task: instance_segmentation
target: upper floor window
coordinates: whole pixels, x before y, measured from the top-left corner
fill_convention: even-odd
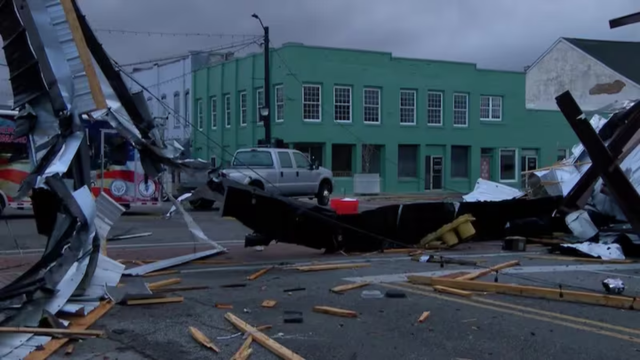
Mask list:
[[[260,114],[260,109],[265,106],[264,105],[264,92],[262,88],[256,91],[256,112],[257,124],[263,124],[263,120],[261,115]]]
[[[334,86],[334,120],[338,122],[351,122],[351,87],[339,86]]]
[[[167,124],[168,113],[167,106],[168,106],[166,102],[167,100],[167,96],[166,94],[162,94],[161,96],[161,100],[160,105],[162,109],[162,118],[161,122],[165,127]]]
[[[321,85],[303,85],[303,121],[321,121]]]
[[[211,112],[211,128],[213,129],[217,129],[217,125],[218,121],[217,116],[217,98],[216,96],[212,96],[210,100]]]
[[[225,95],[225,127],[229,128],[230,126],[231,128],[231,100],[230,95]]]
[[[400,124],[407,125],[414,125],[416,122],[416,91],[410,90],[400,90]]]
[[[363,91],[363,119],[364,123],[380,123],[380,90],[375,88],[365,88]]]
[[[197,102],[197,128],[198,130],[202,130],[203,128],[204,120],[203,107],[203,103],[201,99],[198,99]]]
[[[190,92],[188,88],[185,92],[185,100],[184,98],[185,106],[185,121],[184,126],[187,130],[189,128],[192,121],[190,117],[190,109],[191,107]]]
[[[284,97],[284,90],[283,85],[279,85],[275,87],[275,99],[276,115],[275,120],[276,122],[280,122],[284,121],[284,108],[285,104]]]
[[[498,96],[480,96],[480,119],[490,121],[500,121],[502,116],[502,97]]]
[[[244,91],[240,93],[240,102],[239,100],[240,106],[240,125],[244,127],[247,123],[247,95],[246,91]]]
[[[443,92],[428,92],[427,97],[427,125],[443,125],[443,120],[442,122],[443,114]]]
[[[463,94],[457,93],[453,95],[453,126],[463,127],[468,126],[468,94]]]

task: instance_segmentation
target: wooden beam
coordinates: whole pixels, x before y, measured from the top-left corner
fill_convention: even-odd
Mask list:
[[[177,270],[165,270],[163,271],[159,271],[148,273],[141,276],[146,277],[152,277],[157,276],[175,274],[180,272]]]
[[[422,323],[429,317],[430,313],[430,311],[424,311],[420,317],[419,316],[418,323]]]
[[[263,275],[273,268],[273,266],[271,267],[269,267],[262,269],[247,277],[247,280],[255,280]]]
[[[230,360],[237,360],[242,358],[244,353],[248,350],[253,340],[251,336],[248,336],[244,343],[241,346],[233,356]]]
[[[181,286],[177,287],[169,287],[165,288],[157,289],[153,291],[154,294],[161,293],[177,292],[184,291],[202,290],[211,288],[208,286]]]
[[[114,306],[114,303],[110,301],[102,301],[100,305],[84,317],[75,319],[69,324],[69,329],[76,330],[84,330],[91,326]],[[35,350],[25,357],[24,360],[45,360],[69,341],[69,338],[61,338],[57,339],[53,339],[48,342],[39,350]]]
[[[224,317],[242,332],[250,334],[254,340],[281,358],[287,360],[304,360],[304,358],[283,346],[255,328],[245,322],[231,313],[227,313]]]
[[[332,292],[339,294],[341,294],[347,291],[359,288],[366,286],[370,284],[369,282],[359,282],[361,283],[356,283],[348,284],[337,286],[329,290]]]
[[[327,314],[337,316],[343,317],[354,318],[358,317],[358,313],[354,311],[341,309],[325,306],[315,306],[313,309],[314,312]]]
[[[168,286],[177,284],[181,282],[181,278],[171,278],[173,279],[169,279],[156,282],[148,284],[148,288],[153,291],[153,290]]]
[[[434,290],[438,291],[438,292],[451,294],[466,297],[472,297],[473,293],[466,291],[461,290],[442,286],[436,286],[438,285],[434,286],[433,285]]]
[[[127,300],[126,305],[138,305],[157,304],[172,303],[176,303],[183,302],[183,297],[169,297],[165,298],[145,299]]]
[[[415,284],[437,286],[443,286],[456,289],[474,291],[491,292],[501,294],[519,296],[548,299],[553,300],[598,305],[623,309],[627,309],[640,310],[640,299],[636,298],[630,297],[566,290],[510,284],[504,284],[491,282],[473,281],[454,279],[444,279],[440,278],[411,275],[408,278],[409,282]]]
[[[472,280],[492,273],[503,269],[512,267],[517,266],[520,264],[518,260],[514,260],[508,262],[497,265],[487,269],[459,277],[458,276],[457,280]]]
[[[195,340],[203,346],[212,350],[219,354],[220,350],[208,337],[207,337],[199,330],[197,328],[190,326],[189,331],[191,335],[194,339]]]
[[[369,263],[350,263],[348,264],[334,264],[316,265],[308,266],[296,267],[297,270],[305,272],[316,271],[332,270],[343,269],[348,269],[368,267],[372,265]]]
[[[0,327],[0,333],[20,333],[40,335],[57,335],[78,336],[101,337],[105,335],[103,330],[85,330],[63,329],[43,328],[21,327]]]
[[[106,109],[107,105],[105,97],[101,87],[100,82],[93,64],[92,56],[88,48],[75,11],[71,0],[60,0],[66,19],[69,25],[70,31],[75,42],[80,59],[83,65],[88,82],[96,108],[93,110]],[[101,250],[105,256],[106,254],[106,241],[104,241]]]

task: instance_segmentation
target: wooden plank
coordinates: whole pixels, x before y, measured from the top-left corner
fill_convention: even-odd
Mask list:
[[[304,358],[283,346],[255,328],[251,326],[231,313],[227,313],[224,317],[242,332],[250,334],[254,340],[281,358],[287,360],[304,360]]]
[[[93,110],[106,109],[107,105],[105,97],[101,87],[100,82],[93,64],[92,56],[86,44],[85,39],[78,20],[77,15],[73,7],[71,0],[60,0],[60,2],[64,12],[81,61],[83,65],[88,82],[96,108]],[[106,241],[104,241],[101,247],[101,251],[106,255]]]
[[[490,274],[500,270],[516,266],[520,264],[518,260],[514,260],[508,262],[497,265],[487,269],[459,277],[457,280],[471,280]]]
[[[343,269],[347,269],[360,268],[369,267],[372,265],[369,263],[350,263],[348,264],[336,264],[316,265],[308,266],[296,267],[297,270],[305,272],[316,271],[332,270]]]
[[[419,316],[418,323],[422,323],[429,317],[430,313],[430,311],[426,311],[425,313],[424,311],[420,317]]]
[[[314,306],[313,311],[318,313],[322,313],[336,316],[352,318],[358,317],[358,313],[354,311],[341,309],[325,306]]]
[[[341,294],[347,291],[359,288],[366,286],[370,284],[369,282],[359,282],[361,283],[356,283],[348,284],[337,286],[329,290],[335,293]]]
[[[181,282],[181,278],[171,278],[173,279],[169,279],[156,282],[148,284],[148,289],[153,290],[164,287],[177,284]]]
[[[273,300],[264,300],[261,305],[262,307],[269,308],[273,308],[277,303],[277,301]]]
[[[145,299],[131,300],[127,300],[126,305],[138,305],[157,304],[172,303],[176,303],[183,302],[183,297],[167,297],[167,298]]]
[[[164,275],[175,274],[180,272],[177,270],[165,270],[163,271],[159,271],[148,273],[141,276],[146,277],[151,277]]]
[[[74,344],[69,344],[71,345],[68,345],[65,351],[65,355],[71,355],[73,352],[75,347]]]
[[[438,291],[439,292],[451,294],[466,297],[472,297],[473,293],[457,289],[441,286],[433,286],[434,290]]]
[[[247,277],[247,280],[255,280],[263,275],[273,268],[273,266],[271,267],[265,268],[260,270],[253,274]]]
[[[253,349],[250,348],[245,351],[239,356],[238,355],[237,360],[244,360],[248,359],[251,354],[253,353]]]
[[[248,336],[244,343],[241,346],[233,356],[230,360],[236,360],[241,359],[246,351],[249,350],[250,345],[253,340],[251,336]]]
[[[450,274],[439,276],[437,277],[441,278],[456,279],[462,276],[470,274],[470,272],[462,271],[460,272],[450,273]]]
[[[419,249],[413,248],[402,248],[400,249],[385,249],[381,252],[388,254],[400,254],[411,253],[416,251]]]
[[[532,259],[541,259],[545,260],[566,261],[587,262],[596,263],[606,263],[621,264],[625,264],[634,263],[634,260],[624,259],[609,259],[609,260],[594,258],[583,258],[579,257],[559,256],[532,255],[531,256],[527,256],[527,258]]]
[[[86,316],[81,318],[75,319],[69,324],[69,329],[80,330],[86,329],[92,325],[105,314],[114,306],[114,303],[110,301],[102,301],[99,306],[92,311]],[[59,339],[53,339],[46,343],[40,350],[36,350],[27,355],[24,360],[44,360],[50,356],[70,340],[69,338],[61,338]]]
[[[233,309],[233,305],[229,304],[224,304],[216,303],[214,306],[219,309]]]
[[[477,291],[492,292],[500,294],[548,299],[553,300],[598,305],[616,308],[640,310],[640,299],[636,298],[612,295],[556,289],[554,288],[548,288],[489,282],[461,280],[457,279],[446,279],[411,275],[407,277],[410,283],[416,284],[436,286],[443,286],[456,289],[472,291]]]
[[[105,335],[103,330],[85,330],[63,329],[44,328],[22,327],[0,327],[0,333],[22,333],[40,335],[60,335],[79,336],[98,337],[102,337]]]
[[[210,349],[218,353],[220,352],[220,349],[207,337],[199,330],[197,328],[190,326],[189,331],[192,337],[199,343],[205,347]]]

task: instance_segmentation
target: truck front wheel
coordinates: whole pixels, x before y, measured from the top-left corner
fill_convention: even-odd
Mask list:
[[[322,206],[326,206],[330,203],[331,187],[331,186],[327,181],[323,181],[320,185],[316,196],[318,205]]]

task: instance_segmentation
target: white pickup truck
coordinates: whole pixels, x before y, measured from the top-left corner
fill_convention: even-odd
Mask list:
[[[316,198],[319,205],[324,206],[328,205],[333,188],[333,175],[330,170],[313,163],[301,152],[293,149],[271,148],[252,148],[236,150],[230,167],[221,171],[221,175],[244,184],[252,186],[287,197],[303,197]]]

